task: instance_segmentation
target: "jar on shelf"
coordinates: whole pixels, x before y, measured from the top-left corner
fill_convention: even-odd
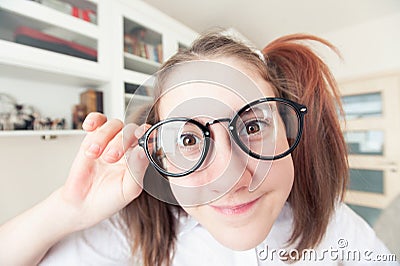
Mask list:
[[[37,118],[39,115],[37,111],[31,106],[20,104],[15,104],[15,107],[13,111],[10,116],[10,122],[13,124],[14,130],[33,130],[34,128],[34,123]]]
[[[11,97],[5,94],[0,94],[0,130],[13,130],[14,126],[10,119],[13,112],[15,112],[15,107],[16,103],[14,99]]]

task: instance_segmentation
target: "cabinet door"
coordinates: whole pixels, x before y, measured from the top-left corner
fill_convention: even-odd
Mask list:
[[[361,81],[346,82],[341,84],[341,88],[343,95],[343,102],[347,120],[344,132],[349,151],[350,177],[349,190],[346,197],[346,202],[357,211],[373,226],[382,211],[390,205],[400,193],[400,143],[398,139],[398,133],[400,129],[400,78],[395,76],[388,77],[365,79]]]

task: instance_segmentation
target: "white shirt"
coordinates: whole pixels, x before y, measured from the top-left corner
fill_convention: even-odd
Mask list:
[[[279,256],[283,257],[283,251],[296,251],[289,247],[285,248],[285,244],[291,233],[293,219],[290,205],[286,203],[264,242],[255,249],[244,251],[233,251],[221,245],[211,236],[207,230],[191,217],[180,217],[176,247],[176,251],[173,261],[173,266],[219,265],[239,266],[266,265],[289,265],[280,260]],[[337,208],[328,226],[327,231],[322,241],[316,249],[308,251],[294,266],[313,265],[400,265],[394,261],[379,262],[375,260],[393,260],[390,253],[385,247],[365,221],[356,214],[346,205],[340,204]],[[73,234],[60,241],[50,250],[40,265],[122,265],[141,265],[140,260],[131,256],[129,241],[123,233],[123,229],[118,221],[118,216],[114,216],[88,229]]]

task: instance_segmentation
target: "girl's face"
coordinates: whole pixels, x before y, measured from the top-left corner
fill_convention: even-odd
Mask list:
[[[288,197],[291,190],[294,178],[294,169],[292,159],[290,155],[276,161],[264,161],[253,158],[241,150],[231,139],[226,127],[226,123],[217,123],[210,126],[213,143],[211,151],[204,164],[200,169],[182,178],[170,179],[172,189],[178,202],[183,196],[174,190],[174,185],[194,187],[198,187],[218,179],[229,180],[231,176],[235,181],[227,186],[221,185],[209,187],[207,193],[216,195],[215,200],[196,206],[183,206],[184,210],[193,217],[212,234],[214,238],[226,247],[236,250],[246,250],[255,247],[265,239]],[[179,87],[167,93],[161,98],[159,106],[159,114],[161,120],[174,116],[178,107],[188,105],[184,116],[193,118],[203,124],[211,120],[221,118],[229,118],[250,100],[256,100],[260,96],[249,97],[245,100],[238,94],[221,86],[204,83],[191,83]],[[220,58],[215,61],[225,64],[238,70],[245,74],[254,82],[265,97],[274,97],[273,89],[254,69],[233,58]],[[281,130],[276,138],[276,145],[287,145],[286,137]],[[250,187],[255,178],[261,181],[255,190]],[[201,113],[195,110],[200,109]]]

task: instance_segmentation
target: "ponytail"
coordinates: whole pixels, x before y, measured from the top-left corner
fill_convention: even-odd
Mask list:
[[[346,145],[342,133],[338,117],[338,111],[343,114],[337,83],[326,65],[304,41],[315,41],[323,44],[339,54],[335,47],[325,40],[311,35],[296,34],[280,38],[272,42],[264,48],[263,52],[268,70],[268,79],[278,91],[278,97],[282,97],[297,101],[307,107],[308,112],[304,122],[303,135],[299,145],[292,154],[295,172],[294,184],[288,200],[293,210],[294,223],[292,234],[288,242],[289,245],[296,243],[299,251],[317,246],[323,237],[337,202],[343,200],[348,177],[348,166]]]

